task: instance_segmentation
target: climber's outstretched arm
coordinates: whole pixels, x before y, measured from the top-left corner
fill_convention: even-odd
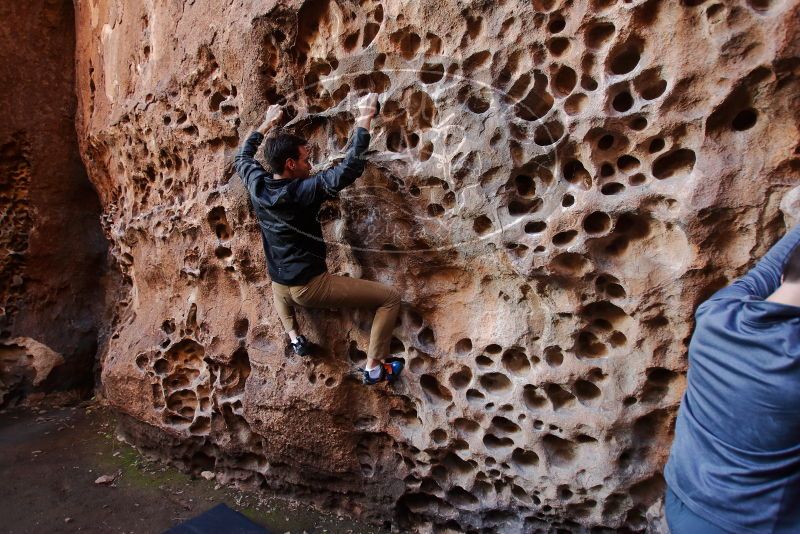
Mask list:
[[[786,233],[750,271],[730,285],[716,292],[707,302],[723,298],[738,298],[752,296],[765,299],[775,291],[780,285],[785,262],[795,247],[800,244],[800,223]]]
[[[309,205],[322,200],[333,197],[340,191],[352,183],[363,173],[366,162],[364,155],[368,147],[370,139],[369,129],[372,121],[377,111],[377,93],[371,93],[360,100],[358,105],[359,113],[345,158],[337,165],[302,181],[298,186],[295,194],[298,201],[303,204]]]
[[[256,151],[266,135],[279,123],[283,114],[281,107],[277,105],[272,105],[267,110],[264,121],[248,135],[234,159],[234,168],[247,186],[255,177],[265,174],[269,174],[255,158]]]

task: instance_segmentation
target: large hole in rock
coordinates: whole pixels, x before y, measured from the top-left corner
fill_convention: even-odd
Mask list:
[[[430,400],[434,402],[448,402],[452,401],[452,395],[448,389],[439,383],[439,382],[433,375],[425,374],[420,377],[420,384],[422,388],[428,395]]]
[[[681,148],[669,152],[657,158],[654,162],[652,168],[653,176],[659,179],[664,179],[672,177],[682,177],[689,174],[693,169],[696,159],[695,151],[685,148]]]
[[[504,367],[513,374],[520,375],[526,374],[530,369],[530,363],[524,351],[518,348],[509,348],[504,353],[501,360]]]
[[[505,394],[511,390],[512,384],[508,377],[504,374],[497,372],[489,373],[482,375],[479,381],[482,387],[489,393],[499,395]]]
[[[492,425],[491,430],[496,433],[501,434],[514,434],[520,432],[521,428],[515,423],[504,417],[500,416],[495,416],[492,420]]]
[[[522,470],[525,470],[530,467],[538,465],[539,461],[539,457],[535,452],[519,448],[517,448],[512,453],[511,461],[514,466]]]
[[[553,107],[554,99],[545,89],[547,85],[547,77],[543,74],[537,71],[534,75],[535,85],[528,93],[515,107],[515,111],[518,117],[525,120],[534,121],[542,118]]]
[[[592,48],[599,48],[605,44],[615,34],[615,26],[610,22],[600,22],[588,25],[584,33],[584,41],[587,47]]]
[[[530,409],[540,409],[547,405],[547,399],[536,386],[529,384],[523,388],[523,400],[526,406]]]
[[[576,395],[581,402],[585,403],[589,403],[601,396],[601,390],[594,384],[586,380],[577,380],[574,386]]]
[[[469,367],[463,366],[460,371],[458,371],[450,375],[449,381],[452,387],[456,389],[462,389],[468,386],[472,380],[472,372]]]
[[[627,74],[636,68],[640,60],[643,47],[643,41],[632,37],[631,39],[613,48],[609,56],[608,64],[608,70],[612,73],[618,75]]]
[[[552,465],[559,467],[565,467],[569,465],[574,461],[576,452],[574,443],[568,440],[564,439],[552,434],[548,434],[543,438],[542,443],[548,459]]]
[[[600,211],[595,211],[585,218],[583,222],[583,227],[586,232],[590,234],[602,234],[609,230],[611,226],[611,219],[609,215]]]
[[[548,384],[545,388],[545,393],[550,400],[554,410],[558,410],[564,407],[572,405],[575,400],[575,396],[566,390],[561,386],[557,384]]]
[[[421,68],[419,74],[420,79],[423,83],[428,84],[436,83],[442,79],[444,75],[444,69],[443,65],[438,63],[436,64],[424,63]]]
[[[737,131],[743,131],[751,128],[757,123],[758,114],[756,110],[752,108],[747,108],[747,109],[740,111],[734,118],[732,122],[732,128]]]
[[[455,350],[457,353],[462,355],[467,354],[472,350],[473,345],[471,339],[467,338],[462,338],[457,342],[455,346]]]

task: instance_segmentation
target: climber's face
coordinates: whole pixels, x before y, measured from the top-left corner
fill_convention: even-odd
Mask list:
[[[291,178],[301,179],[306,178],[310,175],[311,165],[309,160],[310,156],[310,151],[308,145],[302,145],[298,147],[299,157],[298,159],[290,158],[286,160],[285,167],[285,174],[289,174]]]

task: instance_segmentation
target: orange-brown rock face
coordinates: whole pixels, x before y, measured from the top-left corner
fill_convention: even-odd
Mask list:
[[[696,303],[746,269],[785,230],[778,204],[798,177],[797,3],[788,0],[702,1],[373,2],[193,2],[162,4],[102,1],[77,1],[79,133],[85,163],[101,197],[106,232],[130,292],[116,304],[119,320],[104,353],[102,380],[106,397],[124,416],[123,430],[143,447],[160,449],[191,469],[205,469],[421,529],[486,527],[509,533],[551,526],[645,529],[664,485],[661,474],[685,377],[685,353]],[[323,348],[310,360],[292,356],[273,307],[259,228],[231,162],[237,146],[271,103],[285,104],[297,131],[311,139],[318,164],[340,155],[352,123],[353,98],[366,90],[380,91],[384,112],[373,128],[370,161],[363,177],[322,211],[330,271],[387,282],[401,289],[405,305],[390,350],[408,363],[403,381],[394,387],[363,387],[351,371],[364,357],[371,314],[363,312],[301,310],[301,330]]]

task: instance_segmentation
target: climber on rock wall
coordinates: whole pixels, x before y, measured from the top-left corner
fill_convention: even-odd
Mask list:
[[[403,368],[401,360],[381,361],[381,354],[388,354],[388,346],[402,300],[398,291],[381,283],[327,273],[326,250],[318,215],[322,202],[337,197],[338,192],[354,182],[363,172],[366,162],[364,156],[369,144],[371,121],[378,111],[377,94],[371,93],[362,98],[358,105],[359,114],[346,156],[340,164],[317,174],[310,175],[309,150],[305,139],[283,132],[271,133],[281,120],[284,111],[277,105],[269,106],[263,123],[248,136],[235,158],[235,168],[247,189],[260,225],[263,245],[272,282],[274,304],[295,353],[305,356],[311,353],[311,345],[303,335],[299,335],[293,305],[315,308],[362,307],[377,308],[371,331],[365,370],[361,369],[365,385],[397,380]],[[254,157],[259,146],[269,133],[264,150],[265,158],[273,172],[268,172]]]
[[[670,457],[665,469],[665,477],[668,485],[665,504],[667,519],[673,534],[756,533],[800,533],[800,246],[800,228],[799,224],[785,235],[751,271],[701,304],[695,314],[696,326],[689,348],[688,383],[679,411]]]

